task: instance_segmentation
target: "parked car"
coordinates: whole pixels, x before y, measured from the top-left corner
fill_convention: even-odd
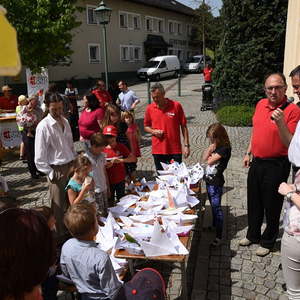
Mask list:
[[[146,79],[148,78],[156,80],[160,80],[162,78],[173,76],[177,76],[179,71],[180,71],[180,63],[178,57],[174,55],[171,55],[167,56],[160,56],[152,58],[140,69],[137,72],[137,74],[138,78],[142,79]]]
[[[203,71],[204,67],[204,56],[202,55],[196,55],[192,57],[188,59],[187,59],[186,63],[185,63],[183,68],[185,72],[191,72],[200,73]],[[205,56],[206,60],[206,63],[210,63],[211,65],[212,61],[211,58],[209,56]]]

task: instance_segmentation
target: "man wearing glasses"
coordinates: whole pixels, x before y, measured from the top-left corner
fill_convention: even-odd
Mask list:
[[[298,100],[297,105],[300,106],[300,65],[299,65],[294,69],[292,70],[289,76],[291,77],[291,81],[293,89],[294,94],[297,94],[298,98]]]
[[[249,167],[247,182],[248,231],[246,237],[238,243],[242,246],[248,246],[255,242],[261,244],[256,251],[256,255],[263,256],[268,255],[274,246],[279,230],[279,222],[283,201],[283,197],[278,192],[278,188],[281,182],[286,182],[290,172],[290,163],[288,159],[288,146],[297,124],[300,118],[300,109],[294,104],[284,105],[287,101],[286,92],[287,86],[285,76],[280,73],[275,73],[270,75],[266,78],[264,88],[267,98],[261,99],[257,104],[253,118],[253,127],[249,145],[243,161],[245,167]],[[263,223],[264,215],[266,219],[266,228],[261,235],[261,227]]]

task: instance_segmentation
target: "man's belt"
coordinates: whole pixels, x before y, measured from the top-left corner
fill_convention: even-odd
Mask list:
[[[262,162],[267,161],[265,162],[269,161],[271,162],[272,161],[283,161],[288,160],[288,156],[279,156],[277,157],[271,157],[263,158],[257,157],[253,157],[253,161]]]

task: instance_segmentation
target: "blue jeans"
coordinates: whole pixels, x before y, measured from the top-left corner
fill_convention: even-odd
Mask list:
[[[210,202],[212,210],[213,220],[213,226],[216,227],[216,237],[221,239],[222,238],[223,224],[224,217],[223,212],[221,206],[221,199],[223,191],[223,187],[222,186],[218,186],[206,184],[208,198]]]

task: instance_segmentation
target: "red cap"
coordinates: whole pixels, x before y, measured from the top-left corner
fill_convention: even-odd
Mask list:
[[[103,135],[109,135],[117,137],[118,133],[118,131],[116,127],[112,125],[111,125],[104,127],[103,131]]]

